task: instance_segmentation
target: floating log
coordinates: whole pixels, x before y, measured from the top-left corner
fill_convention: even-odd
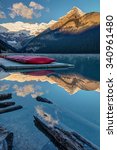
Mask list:
[[[24,108],[20,105],[12,107],[9,108],[3,109],[0,110],[0,114],[10,112],[18,110]]]
[[[0,128],[0,149],[5,150],[12,150],[13,144],[13,133],[8,131],[5,129],[1,127]]]
[[[37,101],[47,103],[49,104],[53,104],[51,101],[45,98],[43,98],[39,96],[37,96],[36,99]]]
[[[89,144],[89,140],[87,143],[86,140],[84,140],[84,137],[83,139],[81,135],[80,136],[81,138],[76,138],[72,132],[69,132],[55,126],[52,126],[54,127],[45,124],[45,123],[35,116],[34,117],[34,122],[37,128],[43,132],[60,150],[85,150],[87,146],[87,149],[94,150],[98,150],[98,148],[94,146],[92,145],[94,144]]]
[[[10,106],[15,105],[15,102],[2,102],[4,103],[0,103],[0,108],[4,108]]]
[[[3,100],[11,99],[12,98],[12,94],[10,93],[6,94],[0,94],[0,101],[5,101]]]

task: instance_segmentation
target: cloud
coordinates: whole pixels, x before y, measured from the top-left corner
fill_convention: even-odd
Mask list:
[[[44,9],[44,7],[43,6],[39,4],[34,2],[30,2],[29,6],[24,5],[21,1],[20,3],[15,3],[13,4],[11,9],[9,10],[11,10],[10,14],[9,14],[11,18],[15,18],[16,16],[20,16],[27,19],[32,19],[34,17],[38,18],[42,16],[41,15],[39,12],[36,11],[39,10],[37,11]]]
[[[28,96],[26,95],[31,95],[32,98],[37,98],[35,97],[40,96],[44,94],[42,91],[38,91],[40,90],[40,87],[39,86],[35,86],[31,84],[26,85],[22,86],[19,86],[15,84],[13,87],[14,91],[15,92],[17,96],[24,97]]]
[[[28,95],[29,95],[29,94],[34,92],[34,88],[33,85],[27,85],[19,87],[20,86],[14,85],[13,88],[15,91],[18,97],[19,96],[24,97]]]
[[[44,8],[42,5],[33,1],[31,1],[29,5],[31,7],[38,10],[43,10]]]
[[[49,123],[50,126],[53,126],[58,124],[59,122],[60,121],[55,119],[51,116],[52,115],[45,112],[44,111],[42,107],[38,106],[35,108],[37,113],[42,119],[48,123]]]
[[[0,92],[5,91],[9,89],[9,85],[7,84],[3,84],[5,85],[0,85]]]
[[[41,92],[36,92],[32,94],[31,93],[32,98],[36,98],[37,96],[41,96],[45,93]]]
[[[24,18],[28,19],[32,19],[34,11],[33,13],[33,10],[22,3],[21,2],[19,3],[15,3],[12,5],[11,12],[10,14],[11,18],[15,18],[17,16],[22,16]]]
[[[0,19],[5,18],[6,18],[6,16],[4,12],[2,11],[0,11]]]

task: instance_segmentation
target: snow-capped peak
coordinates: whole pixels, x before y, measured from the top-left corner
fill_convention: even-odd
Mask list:
[[[17,32],[21,31],[19,32],[23,31],[27,31],[31,34],[29,35],[34,35],[38,32],[39,33],[43,31],[55,23],[56,21],[53,20],[48,23],[39,23],[41,24],[37,23],[32,24],[34,23],[25,23],[20,21],[12,23],[6,23],[0,24],[0,31],[2,29],[3,31],[2,27],[6,29],[7,30],[9,30],[6,32]]]

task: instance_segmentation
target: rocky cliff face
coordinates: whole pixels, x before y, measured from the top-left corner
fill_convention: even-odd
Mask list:
[[[99,20],[101,19],[99,19],[100,17],[99,13],[93,12],[95,13],[92,13],[86,14],[81,17],[78,19],[71,20],[60,29],[60,31],[68,33],[78,33],[88,29],[88,28],[93,27],[100,24]]]
[[[50,27],[51,30],[59,29],[62,32],[73,33],[77,33],[84,30],[89,28],[100,24],[100,14],[96,12],[88,13],[86,14],[79,9],[80,8],[74,7],[73,9],[64,16],[57,21],[59,22],[57,22]]]
[[[55,23],[49,28],[52,30],[54,30],[58,28],[62,28],[65,24],[67,26],[68,23],[69,25],[69,22],[75,22],[73,21],[78,19],[85,14],[85,13],[80,10],[79,8],[75,7],[70,11],[66,14],[66,15],[62,17]],[[71,23],[71,27],[73,25],[74,27],[74,24]]]

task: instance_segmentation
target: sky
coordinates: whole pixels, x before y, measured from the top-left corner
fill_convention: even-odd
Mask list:
[[[100,0],[0,0],[0,23],[14,22],[18,21],[34,23],[48,22],[52,20],[57,20],[62,16],[63,16],[75,6],[79,8],[83,11],[87,13],[88,12],[95,12],[93,11],[99,12],[100,10]]]

